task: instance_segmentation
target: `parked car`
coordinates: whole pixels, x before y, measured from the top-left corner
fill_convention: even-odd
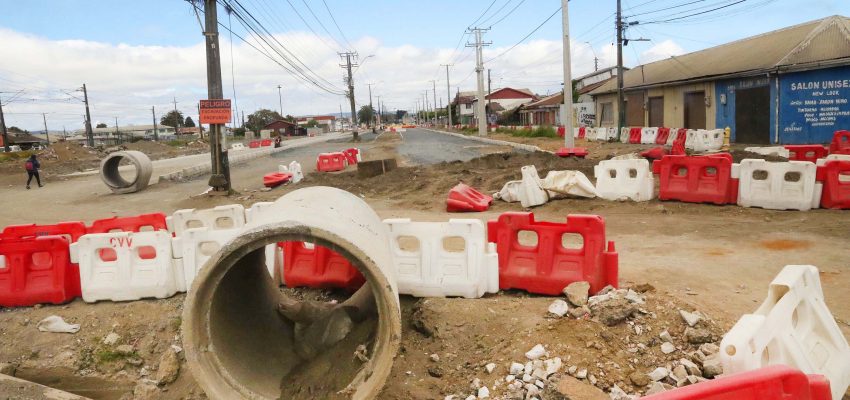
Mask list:
[[[17,145],[10,145],[9,148],[10,148],[10,152],[18,152],[22,151],[21,147]],[[5,147],[6,146],[0,146],[0,152],[6,152]]]

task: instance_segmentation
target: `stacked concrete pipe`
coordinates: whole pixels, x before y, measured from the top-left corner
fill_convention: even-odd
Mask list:
[[[275,217],[246,226],[244,232],[223,247],[202,268],[186,298],[183,315],[183,337],[188,365],[206,394],[213,399],[273,399],[294,397],[371,399],[376,397],[384,386],[400,344],[401,328],[398,292],[386,228],[375,212],[360,198],[342,190],[326,187],[311,187],[290,192],[274,203]],[[366,278],[367,284],[352,299],[371,290],[377,315],[377,327],[368,336],[372,346],[357,350],[364,355],[343,383],[339,382],[340,366],[354,359],[354,350],[322,360],[323,354],[311,360],[303,359],[296,350],[296,325],[279,314],[280,289],[264,267],[264,246],[282,241],[304,241],[331,248],[352,262]],[[336,383],[313,382],[327,392],[322,394],[309,391],[295,397],[289,385],[304,384],[305,378]],[[314,375],[304,375],[305,370],[313,371]]]
[[[100,176],[103,181],[114,193],[119,194],[131,193],[140,191],[146,188],[149,184],[153,169],[152,163],[148,156],[141,152],[137,151],[118,151],[110,154],[100,162]],[[136,171],[136,176],[134,180],[129,182],[121,176],[119,170],[120,164],[123,159],[129,160]]]

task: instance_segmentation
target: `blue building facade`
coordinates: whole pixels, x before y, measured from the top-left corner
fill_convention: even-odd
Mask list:
[[[765,75],[758,77],[722,80],[715,81],[715,98],[717,102],[715,121],[718,128],[731,127],[732,141],[746,143],[779,144],[809,144],[830,142],[835,131],[850,130],[850,65],[808,71]]]

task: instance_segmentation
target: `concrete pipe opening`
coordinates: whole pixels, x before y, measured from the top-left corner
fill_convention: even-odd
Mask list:
[[[187,296],[183,314],[183,336],[188,364],[198,382],[211,399],[341,398],[370,399],[376,397],[384,386],[400,343],[401,328],[397,286],[385,228],[380,219],[366,203],[350,193],[328,187],[315,187],[297,190],[279,199],[262,220],[246,227],[244,232],[217,252],[202,268]],[[281,311],[284,303],[291,302],[268,273],[265,263],[265,245],[284,241],[303,241],[330,248],[348,259],[366,277],[367,283],[347,300],[336,305],[300,303],[288,313]],[[371,307],[357,307],[367,297]]]
[[[118,151],[110,154],[100,162],[100,176],[104,183],[115,193],[130,193],[142,190],[148,186],[152,172],[152,164],[150,160],[144,153],[137,151]]]

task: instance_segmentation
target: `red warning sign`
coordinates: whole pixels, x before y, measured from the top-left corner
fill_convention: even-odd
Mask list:
[[[200,100],[200,124],[226,124],[231,122],[231,100],[227,99],[220,99],[216,100]]]

